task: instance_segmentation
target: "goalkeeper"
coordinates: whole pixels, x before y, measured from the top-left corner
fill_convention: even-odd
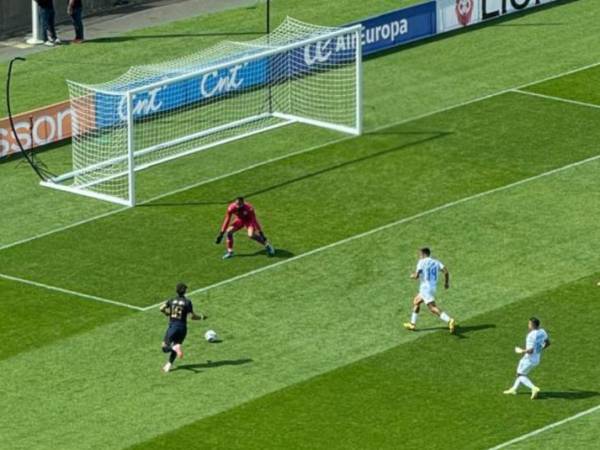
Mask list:
[[[234,256],[233,248],[234,242],[234,233],[243,228],[247,228],[248,237],[253,240],[264,246],[269,256],[275,256],[275,250],[266,238],[256,217],[255,211],[252,205],[246,202],[243,197],[237,197],[235,201],[229,205],[219,234],[216,239],[215,243],[220,244],[226,234],[226,243],[227,251],[222,259],[228,259]],[[231,223],[232,216],[236,216],[235,220]]]

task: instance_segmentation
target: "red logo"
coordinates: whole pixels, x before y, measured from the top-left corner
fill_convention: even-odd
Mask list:
[[[456,4],[455,9],[458,21],[461,25],[466,26],[471,23],[472,14],[474,6],[474,0],[456,0]]]

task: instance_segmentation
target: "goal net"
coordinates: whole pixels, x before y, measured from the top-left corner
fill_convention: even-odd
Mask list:
[[[361,27],[337,28],[314,26],[288,17],[284,23],[270,34],[255,40],[243,42],[226,41],[192,55],[156,64],[131,67],[123,76],[106,83],[89,85],[68,81],[73,121],[72,156],[72,171],[42,183],[47,186],[134,207],[136,200],[135,172],[193,153],[289,124],[304,123],[357,135],[361,133],[362,114],[361,95]]]

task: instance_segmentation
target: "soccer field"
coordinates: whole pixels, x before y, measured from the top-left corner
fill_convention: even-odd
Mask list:
[[[402,448],[489,449],[516,440],[508,449],[594,449],[600,436],[600,369],[597,352],[600,276],[600,2],[576,0],[416,45],[365,61],[365,134],[357,138],[298,124],[203,152],[139,173],[140,206],[129,209],[39,187],[30,169],[20,159],[0,163],[0,310],[2,314],[0,448],[19,448],[396,449]],[[113,78],[132,64],[150,61],[168,50],[170,58],[225,39],[233,23],[244,23],[248,32],[260,29],[261,8],[249,8],[196,18],[72,48],[66,47],[35,55],[15,73],[13,104],[22,110],[66,99],[65,77],[92,83]],[[418,333],[404,331],[416,285],[408,277],[415,265],[416,249],[428,244],[452,271],[452,288],[440,295],[440,306],[458,319],[459,329],[453,336],[430,313],[421,313]],[[208,322],[190,323],[184,358],[169,375],[161,372],[164,356],[160,349],[166,321],[157,308],[181,279],[189,284],[196,309],[209,315]],[[278,251],[274,259],[241,235],[236,238],[237,258],[221,261],[223,247],[213,243],[228,202],[239,194],[248,197]],[[528,317],[538,315],[554,342],[531,377],[542,389],[539,400],[501,395],[513,382],[517,359],[512,348],[523,344]],[[308,22],[336,25],[414,1],[330,2],[281,0],[274,21],[289,15]],[[57,173],[70,169],[70,147],[64,144],[39,154],[39,159]],[[208,345],[202,336],[208,328],[216,330],[224,342]],[[27,69],[52,64],[51,77]]]

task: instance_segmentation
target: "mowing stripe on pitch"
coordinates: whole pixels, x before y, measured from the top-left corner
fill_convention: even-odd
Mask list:
[[[212,289],[232,283],[241,279],[249,277],[280,266],[327,250],[371,235],[415,220],[453,207],[470,201],[519,186],[523,184],[580,166],[593,161],[600,160],[600,154],[592,157],[582,160],[524,179],[453,201],[396,221],[387,224],[353,236],[329,244],[276,263],[259,268],[190,292],[190,296],[205,292]],[[146,311],[158,306],[162,303],[160,303],[143,308]]]
[[[553,423],[528,433],[506,442],[498,445],[487,450],[499,450],[510,446],[514,444],[525,440],[567,423],[575,420],[599,410],[600,410],[600,405],[596,405],[596,406],[559,421]]]
[[[565,103],[581,106],[589,108],[600,109],[600,105],[570,99],[554,96],[544,94],[518,89],[512,89],[511,92],[550,100]]]
[[[388,128],[412,122],[435,115],[495,97],[512,91],[516,91],[537,84],[600,66],[600,61],[595,63],[590,64],[514,87],[505,89],[489,94],[416,116],[394,123],[389,124],[366,131],[367,134],[379,131]],[[186,187],[177,189],[141,202],[137,205],[142,205],[197,187],[240,174],[253,169],[295,156],[313,151],[331,145],[351,139],[356,139],[355,135],[336,139],[311,147],[257,163],[248,166],[229,173],[218,176],[190,185]],[[51,235],[125,211],[128,207],[119,208],[48,231],[37,235],[0,246],[0,251]]]
[[[29,285],[78,297],[86,299],[109,304],[139,311],[143,311],[144,308],[120,302],[96,296],[78,292],[38,282],[0,273],[0,278],[20,283]]]

